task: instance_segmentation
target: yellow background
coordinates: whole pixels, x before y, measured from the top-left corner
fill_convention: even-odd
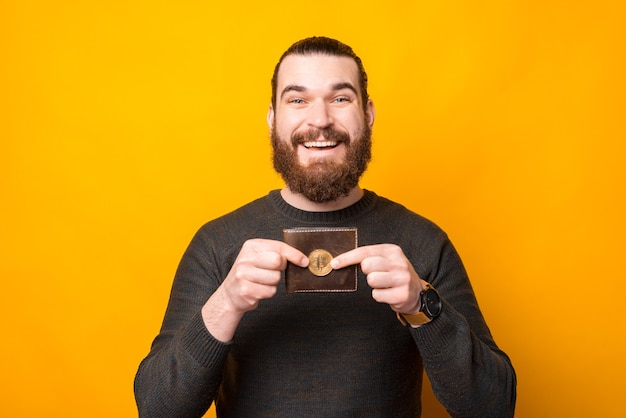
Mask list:
[[[352,45],[365,62],[378,115],[374,130],[374,160],[361,185],[402,203],[437,222],[449,233],[465,261],[483,310],[498,344],[511,356],[519,377],[517,417],[626,417],[623,399],[626,276],[624,272],[625,202],[626,11],[623,1],[390,1],[242,2],[183,1],[1,1],[0,6],[0,276],[1,360],[0,417],[135,417],[132,389],[134,373],[159,328],[176,265],[195,230],[206,221],[282,185],[270,166],[266,114],[272,68],[281,52],[294,40],[317,33],[339,38]],[[426,391],[427,417],[445,417]]]

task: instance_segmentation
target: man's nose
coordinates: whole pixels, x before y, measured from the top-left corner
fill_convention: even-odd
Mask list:
[[[331,110],[328,104],[322,100],[319,100],[312,103],[310,107],[308,118],[308,124],[319,129],[327,127],[333,124],[333,119]]]

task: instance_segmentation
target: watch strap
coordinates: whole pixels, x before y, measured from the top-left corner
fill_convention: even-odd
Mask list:
[[[404,327],[405,326],[410,325],[411,327],[416,328],[420,327],[420,326],[430,322],[432,319],[422,312],[418,312],[414,314],[403,314],[396,312],[397,317]]]

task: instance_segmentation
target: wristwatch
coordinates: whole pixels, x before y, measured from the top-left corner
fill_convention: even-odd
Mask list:
[[[420,306],[418,312],[413,314],[402,314],[397,312],[397,318],[404,326],[411,325],[411,327],[416,328],[421,326],[430,322],[440,314],[442,309],[442,304],[438,292],[428,283],[419,295]]]

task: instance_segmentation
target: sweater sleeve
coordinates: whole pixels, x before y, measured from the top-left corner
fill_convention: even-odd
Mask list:
[[[215,397],[221,381],[223,367],[229,350],[229,345],[216,340],[206,329],[201,314],[201,307],[219,284],[220,271],[213,259],[216,255],[211,251],[207,251],[207,244],[200,233],[191,242],[180,263],[173,284],[167,309],[160,332],[154,340],[149,354],[139,365],[134,384],[135,396],[140,417],[201,417],[207,411]]]
[[[428,272],[419,273],[423,278],[431,283],[439,292],[442,299],[443,307],[441,315],[428,324],[411,330],[423,359],[424,368],[432,384],[433,392],[442,404],[454,418],[469,417],[493,417],[504,418],[513,416],[516,398],[516,376],[509,358],[495,343],[480,310],[461,260],[449,240],[445,238],[438,249],[439,253],[432,266],[425,267]]]

